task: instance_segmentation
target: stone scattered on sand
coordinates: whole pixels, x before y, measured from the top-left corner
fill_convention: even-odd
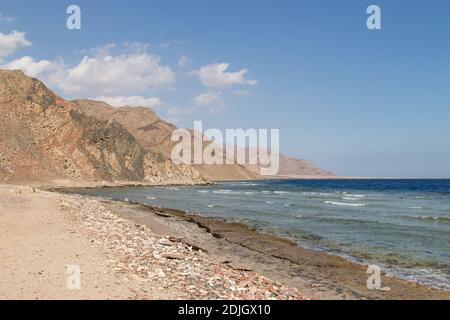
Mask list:
[[[195,250],[181,239],[171,238],[158,238],[152,235],[146,226],[133,223],[114,214],[108,206],[98,200],[79,196],[70,195],[65,197],[65,201],[60,201],[60,205],[74,222],[74,228],[96,243],[104,246],[114,253],[114,258],[107,261],[112,272],[125,273],[130,278],[153,282],[151,287],[163,290],[173,290],[178,293],[177,299],[283,299],[290,300],[307,299],[299,294],[296,290],[274,282],[236,263],[229,261],[222,263],[213,263],[208,257],[208,253],[201,250]]]
[[[167,259],[180,260],[184,260],[184,256],[178,254],[172,253],[165,253],[161,256]]]

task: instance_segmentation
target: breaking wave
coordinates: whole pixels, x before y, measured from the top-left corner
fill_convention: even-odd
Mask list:
[[[326,201],[323,203],[328,204],[340,206],[344,206],[359,207],[366,206],[366,204],[356,203],[344,203],[332,201]]]
[[[411,220],[415,220],[432,222],[437,223],[450,223],[450,217],[442,216],[430,216],[432,215],[426,216],[421,216],[403,215],[405,216],[401,216],[401,218]]]

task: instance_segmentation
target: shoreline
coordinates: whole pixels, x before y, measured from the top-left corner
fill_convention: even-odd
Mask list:
[[[382,275],[382,285],[391,287],[391,291],[369,290],[366,286],[366,268],[336,256],[304,248],[289,240],[257,232],[242,224],[225,222],[221,219],[198,216],[182,211],[70,193],[64,188],[53,187],[49,190],[33,186],[0,185],[0,239],[4,245],[0,254],[0,262],[3,272],[0,276],[0,297],[7,299],[248,299],[286,299],[290,300],[327,299],[349,300],[382,299],[450,299],[449,292]],[[66,285],[67,276],[64,267],[72,264],[80,264],[82,272],[82,290],[67,290]]]
[[[248,265],[244,269],[255,270],[285,283],[314,298],[323,299],[450,299],[450,292],[443,289],[424,285],[395,276],[388,276],[382,273],[382,284],[390,287],[391,291],[369,290],[366,286],[366,281],[369,276],[366,272],[367,264],[359,263],[337,255],[304,247],[293,241],[273,235],[262,233],[244,224],[226,221],[220,218],[208,217],[190,213],[181,210],[117,200],[111,200],[97,196],[83,196],[95,198],[122,206],[132,207],[138,211],[143,210],[164,219],[175,219],[182,220],[195,225],[218,240],[222,244],[216,244],[216,251],[220,252],[220,246],[225,243],[234,245],[234,251],[239,253],[237,258],[244,265]],[[124,216],[142,224],[149,223],[145,216],[136,217],[134,213],[129,213]],[[70,193],[67,188],[62,189],[52,189],[57,192]],[[252,259],[245,259],[245,254],[254,253]],[[295,274],[295,276],[285,277],[282,273]],[[334,284],[329,284],[329,279],[333,279]],[[282,267],[276,266],[278,262]],[[193,246],[200,247],[197,243]],[[256,259],[261,263],[255,263]]]
[[[190,223],[186,226],[179,222],[166,223],[154,215],[148,226],[137,223],[126,216],[130,213],[139,214],[139,210],[125,205],[77,195],[45,191],[32,186],[0,185],[0,239],[2,246],[0,253],[0,299],[60,300],[85,299],[144,300],[162,299],[169,300],[187,299],[262,300],[303,300],[308,298],[296,290],[253,271],[233,268],[219,255],[206,251],[175,235],[182,232],[195,236],[191,229],[194,225]],[[199,232],[199,237],[205,241],[210,241],[211,235]],[[73,267],[78,273],[68,272],[67,267]],[[73,283],[74,277],[79,279]]]

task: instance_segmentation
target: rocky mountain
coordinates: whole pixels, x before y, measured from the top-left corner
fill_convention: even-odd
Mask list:
[[[0,182],[9,183],[39,182],[49,184],[79,181],[84,182],[138,182],[161,183],[183,183],[204,182],[205,180],[196,170],[189,166],[176,166],[166,157],[140,144],[135,137],[117,121],[90,116],[73,103],[65,100],[56,95],[38,80],[26,76],[20,71],[0,71]]]
[[[325,178],[337,177],[334,173],[322,169],[316,166],[310,162],[306,160],[293,158],[280,154],[279,163],[279,171],[277,175],[271,178]],[[250,172],[258,173],[260,168],[256,166],[247,165],[246,167]]]
[[[129,107],[114,108],[102,102],[87,100],[66,101],[52,92],[41,81],[26,76],[20,71],[0,71],[0,183],[23,183],[36,182],[50,184],[67,184],[91,182],[150,183],[197,183],[209,180],[241,180],[261,178],[258,166],[228,165],[174,165],[169,158],[172,149],[171,134],[176,127],[160,118],[149,108]],[[279,176],[286,177],[327,177],[333,174],[322,170],[305,161],[281,156]],[[207,141],[203,145],[212,143]]]
[[[115,108],[103,102],[84,99],[71,101],[76,105],[85,113],[92,116],[105,121],[116,121],[129,131],[144,148],[161,154],[170,159],[173,144],[171,138],[172,133],[177,127],[159,118],[151,109],[142,107],[131,107],[127,106]],[[257,179],[258,175],[237,164],[225,165],[206,165],[192,165],[203,177],[209,180],[238,180]]]
[[[149,108],[124,106],[119,108],[113,107],[103,102],[84,99],[71,101],[76,105],[85,113],[104,121],[117,121],[133,135],[139,143],[147,149],[161,154],[169,158],[173,145],[171,141],[171,136],[176,127],[160,118]],[[209,180],[243,180],[264,178],[260,176],[260,167],[257,165],[241,165],[237,164],[225,165],[203,165],[193,166],[201,175]],[[304,160],[291,158],[280,154],[280,169],[278,175],[272,178],[315,177],[333,177],[333,173],[323,170]],[[203,145],[205,146],[212,142],[204,142]]]

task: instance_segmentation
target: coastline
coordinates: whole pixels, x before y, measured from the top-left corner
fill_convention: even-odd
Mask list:
[[[42,190],[31,186],[0,185],[0,235],[2,246],[0,253],[0,298],[41,300],[54,299],[131,299],[135,300],[160,299],[264,299],[299,300],[307,298],[294,289],[273,281],[253,271],[234,269],[213,255],[170,235],[181,227],[155,223],[150,228],[120,216],[128,210],[126,206],[97,199]],[[74,274],[66,272],[67,266],[78,267],[81,286],[75,288],[71,287]]]
[[[226,222],[220,219],[203,217],[176,210],[110,200],[98,197],[69,194],[67,189],[55,188],[49,191],[29,186],[8,186],[0,186],[1,232],[5,245],[0,263],[4,271],[0,280],[0,292],[8,292],[2,297],[9,299],[234,299],[450,299],[450,292],[427,287],[396,278],[382,276],[383,286],[389,286],[391,291],[367,290],[366,285],[366,268],[336,256],[303,248],[286,239],[259,233],[242,224]],[[83,290],[75,291],[67,290],[64,264],[81,264]]]
[[[253,270],[277,281],[297,289],[303,294],[314,299],[450,299],[450,292],[437,288],[433,288],[393,276],[382,275],[382,285],[392,288],[390,291],[374,290],[367,289],[366,282],[369,275],[366,273],[367,265],[356,263],[342,257],[323,252],[305,248],[287,239],[259,232],[241,223],[228,222],[222,219],[193,214],[180,210],[136,203],[118,201],[97,197],[92,197],[122,207],[126,207],[126,213],[119,213],[123,217],[151,227],[156,215],[160,224],[170,224],[173,230],[178,228],[177,224],[181,223],[190,230],[180,235],[173,231],[175,237],[183,237],[196,247],[205,248],[219,256],[229,256],[228,263],[232,265],[237,264],[240,269]],[[213,236],[213,241],[207,236],[205,240],[198,236],[199,233]],[[68,190],[60,189],[56,192],[67,192]]]

